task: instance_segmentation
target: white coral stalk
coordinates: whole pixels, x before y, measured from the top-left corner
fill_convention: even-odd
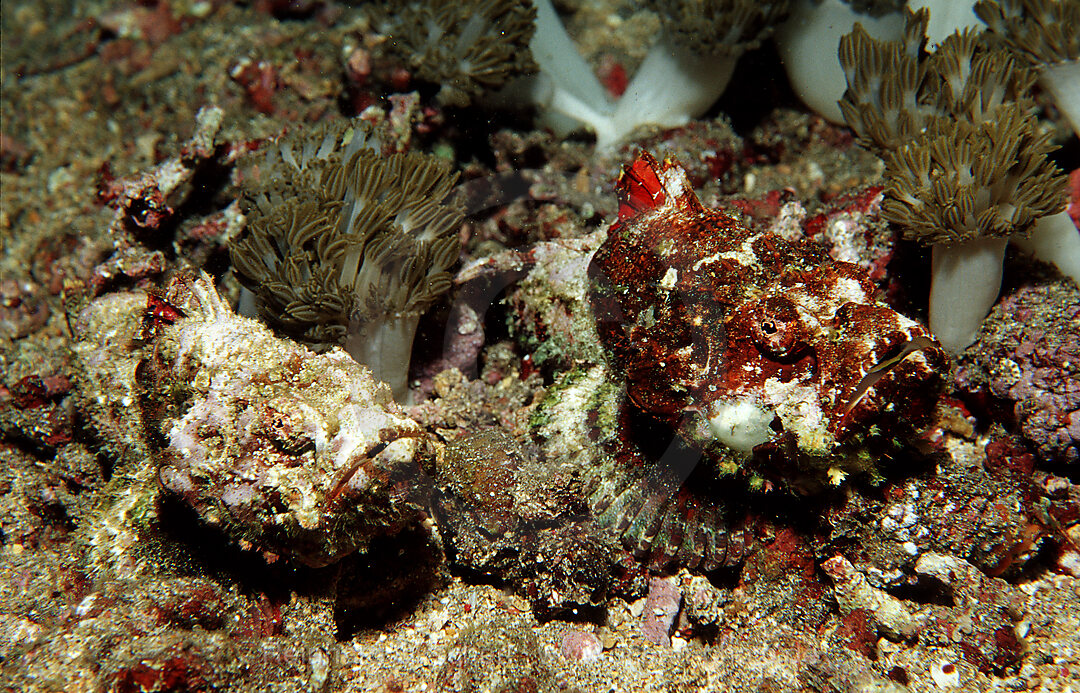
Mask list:
[[[984,319],[993,305],[1000,291],[1003,261],[1007,238],[977,238],[956,245],[935,244],[932,250],[932,283],[929,305],[929,327],[944,348],[953,353],[959,353],[975,340]]]
[[[389,385],[397,402],[404,403],[409,399],[408,371],[414,338],[420,318],[418,313],[395,316],[386,316],[381,319],[370,319],[362,324],[355,316],[350,325],[344,348],[354,360],[369,367],[376,378]]]
[[[652,47],[621,98],[616,101],[611,98],[577,50],[549,0],[533,0],[537,10],[536,29],[530,44],[534,59],[541,73],[532,86],[532,100],[541,109],[543,123],[563,133],[584,125],[596,134],[598,149],[609,150],[626,140],[639,126],[678,127],[703,114],[726,89],[738,58],[747,44],[746,25],[737,23],[708,48],[716,50],[693,49],[682,46],[667,31]]]
[[[847,86],[843,69],[839,62],[837,49],[841,35],[851,31],[858,21],[871,36],[883,41],[897,41],[902,38],[905,22],[904,14],[893,12],[877,18],[855,12],[847,3],[840,0],[798,0],[790,17],[776,34],[776,42],[787,74],[794,90],[803,102],[821,116],[835,123],[845,123],[844,118],[838,104]]]
[[[1013,237],[1012,241],[1016,246],[1040,260],[1055,265],[1063,275],[1071,278],[1080,286],[1080,232],[1066,211],[1040,218],[1027,237],[1019,236]]]
[[[1040,82],[1053,96],[1056,104],[1063,116],[1067,119],[1076,135],[1080,138],[1080,59],[1050,65],[1043,69],[1039,78]],[[1075,29],[1080,31],[1080,27]]]
[[[544,111],[564,117],[562,123],[547,123],[559,130],[572,130],[573,126],[565,127],[567,119],[576,125],[583,124],[598,132],[605,130],[616,107],[586,61],[581,56],[549,0],[534,0],[536,11],[536,28],[529,47],[541,72],[534,85],[532,98]]]
[[[597,132],[597,146],[601,149],[609,149],[627,137],[637,128],[643,125],[655,125],[668,128],[685,125],[691,119],[702,115],[720,96],[728,85],[740,52],[736,54],[698,54],[665,41],[661,41],[652,47],[617,104],[609,129]]]
[[[922,8],[926,8],[931,12],[926,32],[930,46],[934,47],[955,31],[970,28],[980,28],[981,23],[974,10],[974,3],[970,0],[909,0],[907,6],[911,11],[916,12]]]

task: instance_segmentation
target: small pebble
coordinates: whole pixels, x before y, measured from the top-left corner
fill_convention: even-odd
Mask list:
[[[578,661],[591,661],[597,659],[603,651],[603,645],[600,639],[594,634],[577,630],[568,631],[563,637],[560,646],[561,654],[568,659]]]
[[[933,665],[931,669],[931,677],[935,683],[940,688],[954,688],[958,686],[960,678],[958,669],[953,662],[946,660],[941,660]]]
[[[650,580],[648,594],[642,616],[641,630],[646,640],[656,645],[671,646],[670,636],[674,622],[681,608],[682,602],[682,595],[676,577],[655,577]]]

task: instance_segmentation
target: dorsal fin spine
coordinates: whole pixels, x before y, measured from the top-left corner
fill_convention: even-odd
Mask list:
[[[699,211],[703,208],[690,184],[685,171],[678,163],[668,159],[661,166],[652,155],[641,149],[633,162],[628,166],[623,167],[616,185],[619,201],[618,222],[624,222],[667,204],[674,204],[691,213]]]
[[[665,188],[658,175],[659,163],[647,152],[641,149],[632,164],[623,167],[616,185],[619,201],[618,220],[624,221],[661,206],[666,200]]]

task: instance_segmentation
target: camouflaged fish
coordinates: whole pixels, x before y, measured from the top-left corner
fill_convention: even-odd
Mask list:
[[[926,328],[878,300],[876,286],[860,266],[831,260],[820,245],[810,241],[789,241],[769,231],[753,231],[723,211],[702,206],[681,167],[643,153],[619,176],[619,217],[591,262],[591,298],[601,340],[609,350],[611,366],[624,377],[628,406],[624,408],[618,470],[608,470],[621,480],[597,482],[592,500],[595,510],[639,550],[659,561],[710,567],[740,561],[750,536],[732,531],[731,507],[723,499],[726,483],[759,490],[778,488],[805,494],[837,484],[853,473],[876,473],[929,423],[948,358]],[[672,444],[658,445],[664,428],[677,433]]]

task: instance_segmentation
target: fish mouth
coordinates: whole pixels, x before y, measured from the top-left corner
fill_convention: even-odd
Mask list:
[[[908,356],[914,352],[933,347],[937,344],[933,339],[923,336],[916,336],[905,341],[898,343],[886,351],[885,355],[872,366],[859,382],[848,401],[840,410],[842,415],[846,415],[853,410],[869,390],[888,374]]]

